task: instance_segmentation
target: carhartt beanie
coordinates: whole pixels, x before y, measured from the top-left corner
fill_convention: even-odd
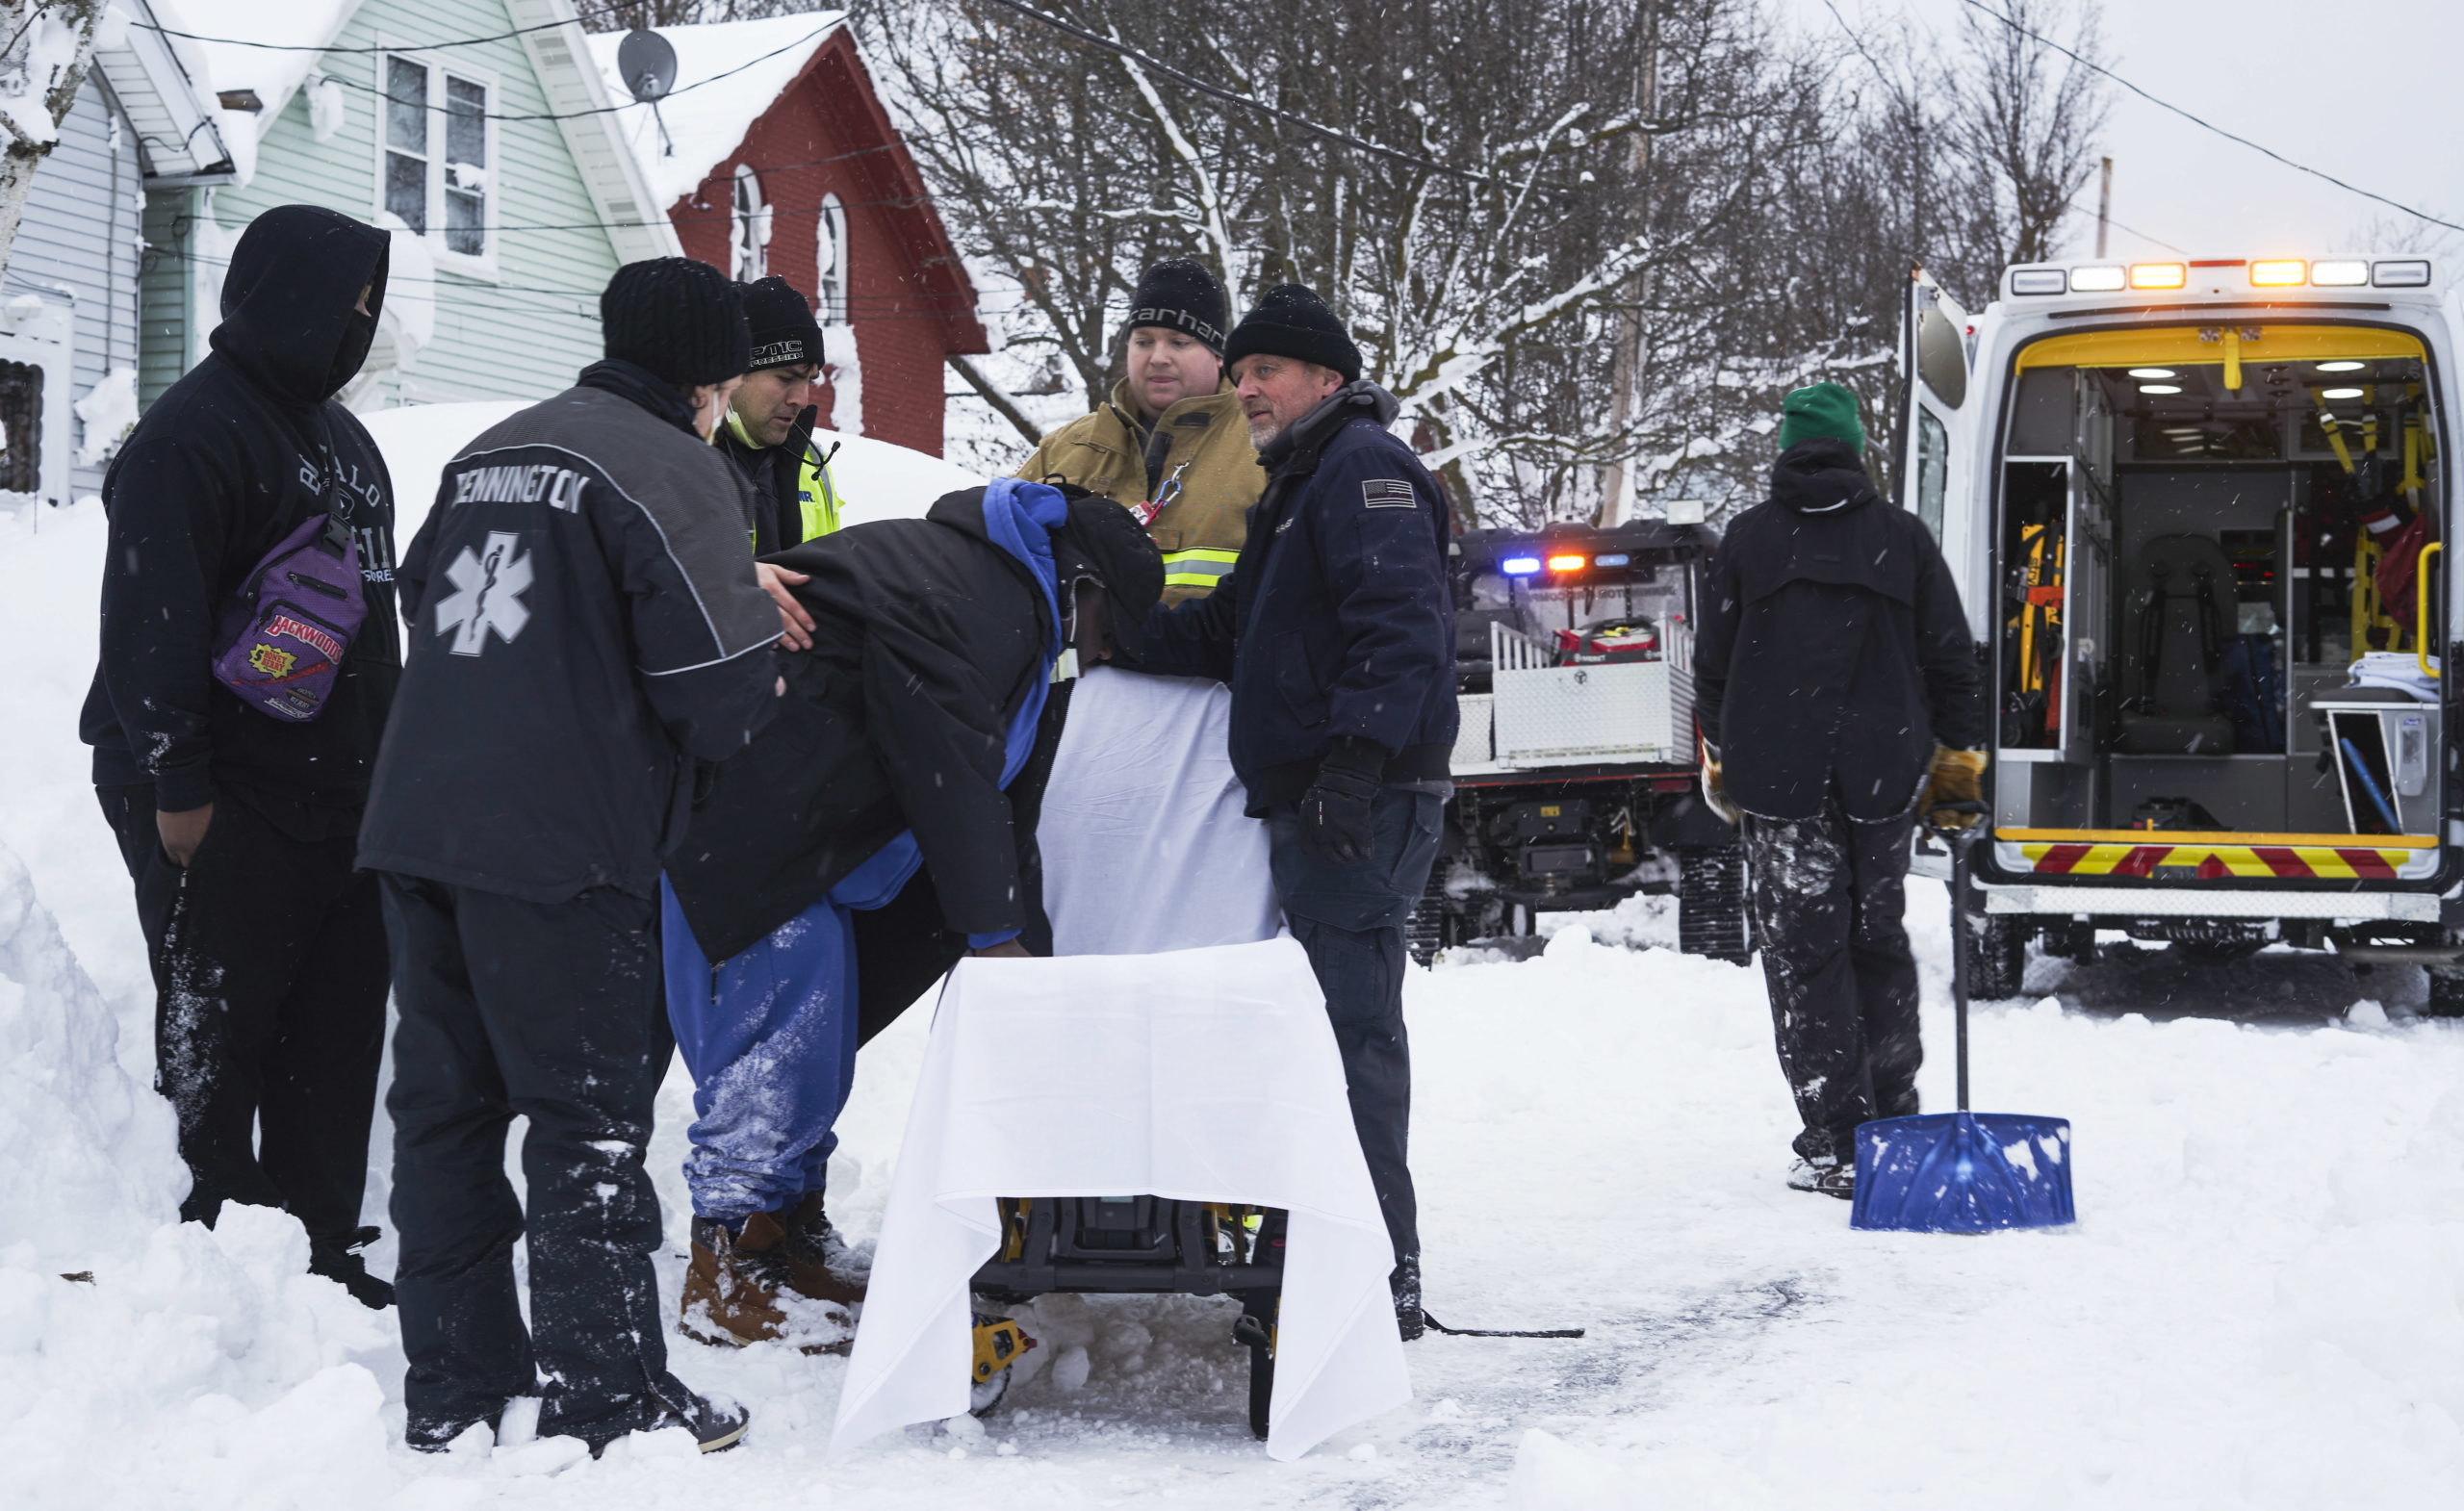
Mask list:
[[[617,270],[601,297],[605,356],[636,364],[666,382],[681,385],[718,384],[749,371],[751,341],[737,287],[715,267],[688,258],[662,258],[628,264]]]
[[[1784,397],[1778,444],[1784,450],[1799,443],[1815,439],[1835,439],[1862,453],[1866,435],[1860,421],[1858,400],[1852,392],[1838,383],[1825,382],[1798,389]]]
[[[1226,340],[1227,305],[1225,293],[1211,271],[1194,260],[1178,258],[1159,262],[1145,270],[1134,291],[1124,331],[1142,326],[1153,326],[1178,331],[1202,343],[1219,356],[1223,353]]]
[[[1229,366],[1249,355],[1275,355],[1312,363],[1333,370],[1348,384],[1361,375],[1361,353],[1323,300],[1304,286],[1286,283],[1268,292],[1234,329],[1222,354]]]
[[[737,286],[750,330],[752,351],[747,371],[807,364],[820,365],[825,361],[823,336],[808,299],[782,276],[772,275]]]

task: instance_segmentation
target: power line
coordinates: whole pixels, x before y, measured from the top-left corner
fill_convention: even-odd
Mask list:
[[[1388,160],[1469,181],[1488,182],[1492,174],[1450,166],[1380,144],[1327,126],[1177,68],[1136,48],[1048,14],[1020,0],[992,0],[993,4],[1039,22],[1074,38],[1134,62],[1200,93],[1268,115],[1327,141],[1341,143]]]
[[[382,87],[330,74],[335,83],[381,96],[391,105],[409,106],[430,112],[443,112],[469,118],[517,122],[558,121],[618,113],[644,102],[632,101],[567,113],[503,114],[461,110],[449,105],[433,105],[390,94]],[[792,42],[757,57],[725,71],[669,90],[652,105],[740,73],[762,63],[813,42],[841,23],[835,19]],[[377,50],[408,55],[420,49],[407,47]]]
[[[487,36],[398,45],[350,46],[267,42],[203,35],[170,28],[152,22],[132,22],[134,26],[168,37],[268,51],[355,54],[425,51],[444,48],[481,45],[516,38],[535,32],[556,30],[580,21],[585,16],[602,16],[629,8],[620,1],[604,5],[578,6],[574,16]]]
[[[2058,52],[2160,108],[2219,136],[2258,152],[2279,164],[2432,224],[2451,230],[2464,231],[2464,224],[2442,218],[2298,162],[2155,95],[2101,64],[2039,33],[1979,0],[1962,1],[2014,31]]]

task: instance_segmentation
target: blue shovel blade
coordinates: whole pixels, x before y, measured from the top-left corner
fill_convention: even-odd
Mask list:
[[[1851,1227],[1868,1230],[1965,1233],[2066,1225],[2075,1221],[2070,1163],[2070,1124],[2066,1119],[2020,1114],[1989,1114],[1962,1112],[1873,1120],[1857,1129],[1857,1173]]]

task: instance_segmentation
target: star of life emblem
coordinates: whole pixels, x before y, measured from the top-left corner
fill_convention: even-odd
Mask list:
[[[532,568],[527,556],[519,553],[519,536],[514,532],[491,531],[482,552],[467,545],[444,574],[457,591],[439,602],[436,608],[436,633],[456,636],[450,650],[455,655],[480,655],[491,631],[508,645],[522,632],[531,615],[520,597],[532,582]]]

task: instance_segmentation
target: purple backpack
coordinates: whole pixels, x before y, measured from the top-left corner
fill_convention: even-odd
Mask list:
[[[339,675],[341,663],[366,617],[355,539],[341,519],[329,511],[301,524],[258,562],[218,624],[213,670],[217,679],[246,704],[270,716],[295,724],[314,720],[322,710]]]

